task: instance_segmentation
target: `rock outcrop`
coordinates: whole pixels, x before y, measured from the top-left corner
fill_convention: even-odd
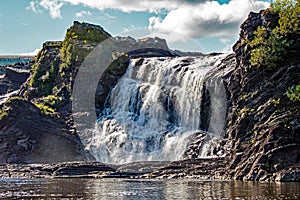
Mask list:
[[[29,75],[30,75],[29,70],[25,69],[15,68],[9,67],[5,67],[4,72],[4,73],[0,79],[0,105],[2,105],[9,97],[17,94],[22,84],[28,79]]]
[[[231,162],[228,168],[231,177],[238,180],[273,180],[276,173],[283,173],[294,166],[300,163],[300,107],[299,103],[290,101],[286,94],[287,88],[295,84],[299,77],[300,65],[286,65],[277,70],[269,70],[263,67],[257,68],[251,67],[249,60],[251,47],[247,44],[246,40],[252,40],[254,36],[254,31],[260,26],[264,26],[268,30],[272,30],[277,24],[278,17],[271,13],[269,9],[258,13],[250,13],[248,18],[241,26],[240,40],[234,45],[233,49],[236,54],[237,64],[235,69],[230,79],[228,88],[230,93],[233,106],[228,119],[229,120],[227,135],[231,147],[228,154],[231,155]]]
[[[7,101],[4,106],[1,113],[0,128],[0,139],[1,143],[0,148],[0,163],[48,163],[81,160],[86,160],[87,155],[78,137],[70,132],[63,121],[53,114],[46,113],[33,104],[25,100],[15,97],[17,98],[12,98]]]

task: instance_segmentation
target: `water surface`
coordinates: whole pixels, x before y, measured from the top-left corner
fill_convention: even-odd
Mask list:
[[[2,66],[14,64],[19,62],[21,63],[25,63],[30,61],[34,59],[33,58],[21,57],[16,57],[18,56],[12,57],[6,57],[0,56],[0,66]]]
[[[220,181],[206,181],[185,179],[175,180],[163,180],[125,179],[0,179],[0,198],[39,199],[134,199],[222,199],[300,199],[300,183],[268,183],[246,182]]]

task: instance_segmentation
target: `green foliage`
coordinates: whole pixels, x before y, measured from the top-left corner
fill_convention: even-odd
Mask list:
[[[252,66],[259,67],[265,67],[268,69],[273,69],[278,68],[284,66],[288,64],[292,64],[296,63],[300,61],[298,49],[300,48],[300,38],[299,40],[300,32],[300,5],[299,1],[289,0],[277,0],[271,4],[271,11],[279,16],[278,24],[273,30],[269,30],[265,27],[260,27],[254,32],[255,36],[253,40],[247,43],[252,47],[251,54],[250,62]]]
[[[4,119],[4,118],[8,117],[8,112],[1,110],[0,113],[0,120]]]
[[[34,105],[38,108],[39,108],[40,112],[45,115],[51,115],[55,114],[55,113],[54,109],[49,107],[49,106],[39,103],[35,103]]]
[[[47,96],[42,99],[43,103],[43,104],[48,105],[52,107],[56,107],[62,105],[63,98],[58,96],[53,95],[49,95]]]
[[[54,82],[58,72],[59,61],[55,59],[54,61],[52,60],[47,56],[43,56],[39,61],[32,66],[32,70],[33,72],[29,85],[32,87],[36,87],[38,90],[39,94],[43,96],[51,94],[54,86]],[[51,61],[50,63],[48,62]]]
[[[9,97],[4,104],[1,110],[0,111],[0,120],[1,120],[9,116],[9,113],[12,108],[12,107],[16,102],[17,101],[21,101],[19,100],[23,101],[24,99],[18,96],[12,96],[14,97]]]
[[[280,26],[279,30],[282,35],[287,35],[291,33],[295,33],[295,32],[299,33],[299,27],[300,23],[299,19],[300,9],[299,1],[293,0],[275,0],[277,1],[271,3],[271,7],[273,11],[279,14],[279,20],[278,22]]]
[[[290,100],[294,102],[298,102],[296,101],[300,102],[300,82],[296,85],[291,86],[293,87],[288,88],[287,95]]]

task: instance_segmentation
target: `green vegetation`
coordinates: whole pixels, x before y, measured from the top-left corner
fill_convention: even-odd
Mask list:
[[[72,64],[76,61],[83,61],[84,59],[90,52],[94,48],[90,48],[89,45],[94,46],[103,41],[109,37],[109,35],[99,28],[91,27],[85,24],[81,24],[76,21],[73,26],[68,29],[64,40],[62,44],[61,53],[61,63],[59,69],[60,74],[63,78],[66,74],[65,73],[68,69],[72,68]]]
[[[11,109],[12,105],[16,102],[15,101],[21,100],[22,102],[24,99],[18,96],[16,96],[8,98],[6,102],[4,103],[3,107],[0,111],[0,120],[1,120],[9,116],[9,113],[12,108]]]
[[[67,30],[65,38],[63,42],[46,42],[43,44],[43,48],[38,54],[35,59],[35,64],[31,67],[32,73],[29,85],[32,88],[24,95],[28,98],[35,97],[35,102],[40,103],[52,109],[57,109],[65,103],[62,97],[58,97],[57,95],[62,88],[65,86],[70,93],[72,81],[76,72],[85,58],[96,45],[111,36],[100,27],[84,23],[74,22],[74,25]]]
[[[293,87],[288,88],[288,90],[287,95],[288,97],[291,101],[298,102],[296,101],[300,102],[300,82],[296,85],[291,86]]]
[[[0,120],[4,119],[4,118],[8,117],[8,112],[1,110],[0,113]]]
[[[17,100],[25,100],[23,98],[18,96],[13,96],[15,97],[10,97],[5,103],[4,105],[6,106],[10,106],[8,105],[10,104]]]
[[[38,103],[34,103],[35,106],[39,108],[40,112],[45,115],[50,115],[55,114],[55,112],[53,108],[51,108],[48,106],[44,104]]]
[[[38,90],[39,94],[43,96],[51,94],[54,86],[54,81],[57,75],[58,71],[59,62],[57,59],[53,60],[51,60],[49,56],[45,55],[39,60],[39,62],[34,64],[32,67],[33,74],[30,81],[29,86],[38,88]],[[47,63],[48,59],[50,59],[51,63]],[[50,69],[49,67],[50,64]]]
[[[279,16],[278,24],[273,30],[269,30],[265,27],[258,27],[253,40],[248,42],[252,48],[250,62],[252,66],[259,67],[265,67],[268,69],[274,69],[282,67],[287,65],[296,63],[300,61],[299,51],[300,45],[300,2],[293,0],[277,0],[274,2],[272,2],[271,7],[268,11]]]
[[[53,95],[49,95],[43,98],[42,99],[43,104],[48,105],[52,107],[57,107],[62,105],[63,98],[58,96]]]

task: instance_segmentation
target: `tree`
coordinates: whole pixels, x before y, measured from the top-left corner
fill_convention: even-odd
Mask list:
[[[271,3],[270,11],[279,16],[278,25],[274,29],[270,31],[265,27],[260,27],[254,32],[255,36],[252,41],[248,42],[252,48],[250,62],[252,66],[259,67],[265,67],[268,69],[275,69],[290,64],[294,64],[300,61],[299,51],[300,45],[300,2],[293,0],[277,0]]]

